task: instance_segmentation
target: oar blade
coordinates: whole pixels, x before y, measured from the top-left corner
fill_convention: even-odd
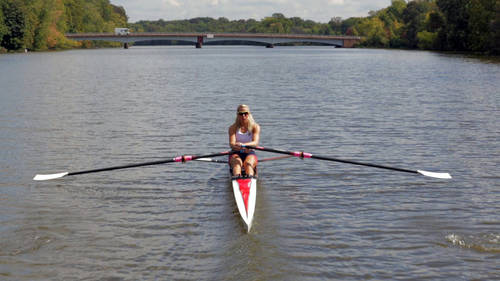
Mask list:
[[[64,176],[68,175],[68,172],[62,172],[64,173],[48,174],[37,174],[33,179],[33,180],[38,181],[42,181],[55,179],[64,177]]]
[[[226,163],[227,165],[228,161],[227,160],[223,160],[208,158],[198,158],[193,160],[195,160],[196,161],[207,162],[222,163]]]
[[[211,162],[214,160],[210,158],[199,158],[194,160],[198,161],[207,162]]]
[[[442,179],[450,179],[452,178],[450,174],[448,173],[440,173],[425,171],[421,170],[417,170],[417,172],[425,176],[430,177]]]

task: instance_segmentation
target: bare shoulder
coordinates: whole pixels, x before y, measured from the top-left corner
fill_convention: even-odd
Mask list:
[[[234,124],[230,126],[228,130],[229,135],[230,134],[232,134],[236,133],[236,124],[235,126]]]
[[[256,123],[255,122],[253,129],[253,133],[259,133],[261,128],[260,129],[260,125]]]

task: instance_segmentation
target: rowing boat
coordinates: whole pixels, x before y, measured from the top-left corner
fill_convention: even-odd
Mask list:
[[[255,209],[256,202],[257,184],[257,177],[238,176],[240,177],[232,177],[232,183],[233,191],[236,203],[240,214],[246,226],[248,232],[250,232],[252,225]]]

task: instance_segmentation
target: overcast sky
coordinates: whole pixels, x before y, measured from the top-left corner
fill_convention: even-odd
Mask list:
[[[112,4],[124,7],[129,18],[129,22],[135,22],[141,20],[155,20],[162,19],[167,20],[188,19],[198,17],[208,17],[215,18],[224,17],[230,20],[245,19],[251,19],[260,20],[265,17],[270,16],[274,13],[281,13],[287,17],[298,17],[309,20],[326,23],[333,17],[340,17],[344,19],[355,16],[367,16],[369,11],[382,9],[387,7],[391,4],[391,0],[109,0]]]

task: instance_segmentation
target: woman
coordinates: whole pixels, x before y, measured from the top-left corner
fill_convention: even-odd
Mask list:
[[[237,152],[237,153],[230,155],[229,163],[232,170],[233,176],[242,176],[242,166],[247,176],[255,176],[258,160],[254,151],[240,146],[245,145],[258,146],[260,135],[260,127],[254,120],[247,105],[238,105],[235,123],[230,126],[228,131],[229,135],[229,143],[232,150]]]

